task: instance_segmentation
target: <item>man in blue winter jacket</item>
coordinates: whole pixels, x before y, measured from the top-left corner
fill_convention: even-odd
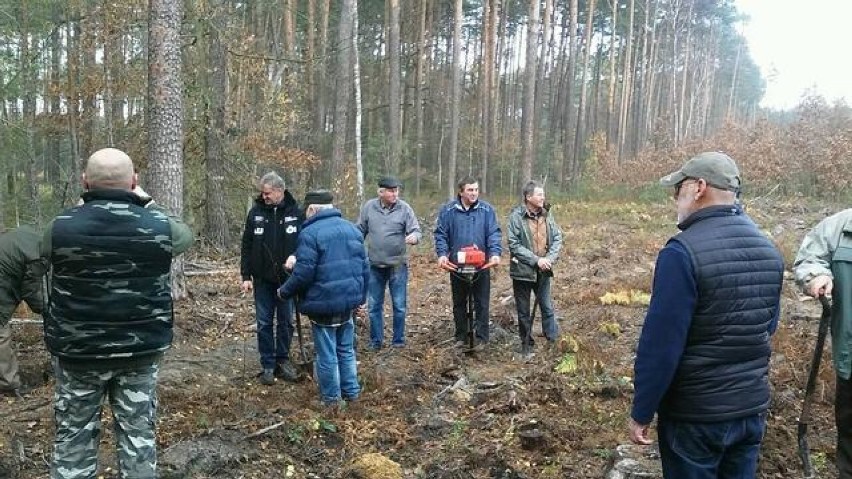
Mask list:
[[[473,293],[475,313],[474,329],[477,346],[487,343],[489,338],[490,267],[499,265],[502,251],[502,236],[494,208],[488,203],[479,199],[479,188],[478,181],[469,176],[459,181],[457,198],[443,205],[438,213],[437,224],[434,233],[434,241],[439,267],[450,272],[455,330],[456,347],[463,347],[468,333],[466,309],[468,295]],[[467,281],[454,272],[459,262],[458,255],[462,248],[475,246],[484,252],[488,261],[474,277],[472,282]]]
[[[299,236],[295,255],[297,260],[290,276],[277,292],[283,300],[299,296],[297,307],[300,313],[307,315],[311,321],[315,352],[315,368],[321,400],[325,406],[334,406],[343,401],[353,401],[360,395],[354,346],[354,324],[351,313],[366,302],[369,269],[362,234],[353,224],[342,218],[341,212],[332,206],[333,196],[327,189],[308,192],[304,199],[306,220]]]
[[[658,255],[653,282],[652,296],[639,341],[634,368],[635,393],[629,423],[630,438],[636,444],[650,444],[649,427],[656,413],[659,447],[665,479],[715,478],[726,479],[755,477],[770,395],[768,375],[771,337],[777,325],[784,264],[780,253],[736,203],[736,196],[741,184],[739,170],[731,158],[720,152],[706,152],[689,159],[681,169],[660,179],[661,185],[674,188],[679,234],[670,239]]]

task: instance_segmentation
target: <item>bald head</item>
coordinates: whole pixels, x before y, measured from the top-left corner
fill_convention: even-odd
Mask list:
[[[97,151],[89,157],[83,178],[84,186],[88,189],[122,189],[130,191],[135,187],[136,179],[132,162],[129,156],[121,150],[110,148],[106,148]]]

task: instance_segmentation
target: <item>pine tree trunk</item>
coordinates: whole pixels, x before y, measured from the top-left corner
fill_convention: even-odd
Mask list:
[[[629,0],[628,7],[628,13],[629,17],[627,35],[627,41],[625,57],[623,65],[621,100],[619,114],[618,155],[619,161],[623,160],[625,153],[626,138],[629,132],[627,130],[627,121],[630,109],[630,100],[632,88],[632,59],[634,20],[634,0]]]
[[[152,197],[175,215],[182,215],[184,179],[182,150],[183,132],[183,101],[181,72],[180,29],[182,14],[182,2],[170,0],[149,0],[148,71],[148,118],[147,123],[149,127],[148,144],[149,167],[145,187]],[[177,257],[172,266],[172,294],[175,299],[186,297],[186,287],[182,259]]]
[[[212,28],[209,28],[207,38],[208,43],[207,70],[205,77],[209,83],[205,135],[206,199],[205,217],[205,237],[216,248],[222,251],[229,245],[229,224],[226,207],[227,201],[224,188],[226,167],[225,146],[226,137],[225,126],[225,103],[227,95],[227,59],[221,36],[224,29],[225,4],[217,2],[210,5],[212,10],[208,16]]]
[[[595,0],[590,0],[587,6],[588,12],[584,43],[584,57],[580,85],[580,94],[575,132],[572,176],[575,180],[579,180],[582,170],[582,164],[581,162],[585,155],[585,133],[584,129],[586,112],[587,91],[588,77],[590,66],[591,50],[592,46],[591,42],[595,7]]]
[[[326,132],[326,123],[327,95],[328,89],[326,83],[328,67],[328,35],[330,4],[330,0],[319,0],[321,8],[320,12],[319,33],[318,58],[316,73],[316,84],[314,124],[315,129],[319,132]]]
[[[428,57],[428,44],[429,38],[427,34],[426,12],[429,4],[428,0],[419,0],[420,7],[419,14],[419,31],[416,66],[416,105],[415,109],[417,117],[415,183],[415,193],[418,197],[421,192],[421,171],[423,159],[425,119],[424,118],[425,110],[424,99],[426,64]]]
[[[526,64],[524,69],[525,77],[524,83],[521,138],[522,147],[520,177],[521,185],[532,179],[532,166],[535,154],[535,149],[533,142],[535,123],[535,92],[537,67],[536,63],[539,32],[539,22],[540,0],[529,0],[529,12],[527,29]]]
[[[341,12],[338,30],[337,75],[337,82],[334,121],[334,132],[332,154],[330,169],[331,173],[330,180],[337,181],[342,178],[348,123],[348,112],[351,96],[353,82],[351,77],[352,67],[352,53],[353,18],[356,0],[343,0],[343,7]]]
[[[454,0],[454,14],[452,44],[452,65],[451,108],[450,147],[448,166],[446,174],[448,197],[453,198],[456,192],[456,177],[458,145],[460,122],[460,109],[462,81],[461,60],[461,52],[462,40],[461,36],[463,11],[463,0]]]
[[[352,19],[353,23],[352,48],[352,55],[353,83],[355,102],[355,127],[354,131],[355,153],[357,181],[357,204],[363,203],[364,199],[364,173],[361,138],[362,132],[362,104],[361,87],[360,64],[358,41],[358,5],[357,0],[353,4],[353,10]]]
[[[389,36],[388,40],[389,58],[388,116],[389,136],[390,145],[389,172],[395,175],[400,175],[401,142],[400,109],[400,32],[400,0],[388,0],[389,18]]]

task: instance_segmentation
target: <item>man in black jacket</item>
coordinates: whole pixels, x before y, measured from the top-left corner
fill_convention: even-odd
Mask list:
[[[258,348],[261,364],[260,382],[265,385],[272,385],[276,376],[288,381],[295,381],[298,374],[288,358],[293,330],[292,321],[292,302],[279,300],[276,293],[295,263],[294,253],[303,215],[297,202],[285,187],[284,181],[277,173],[269,172],[261,178],[259,184],[260,194],[248,214],[242,239],[241,256],[242,292],[254,291],[257,327]]]

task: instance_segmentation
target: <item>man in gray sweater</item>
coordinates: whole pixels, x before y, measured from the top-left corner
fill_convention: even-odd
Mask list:
[[[387,175],[378,181],[378,197],[366,201],[361,209],[357,225],[365,237],[370,265],[370,276],[368,290],[368,303],[370,323],[370,338],[369,349],[376,350],[382,348],[384,336],[383,307],[386,286],[390,293],[393,312],[393,328],[392,347],[405,347],[405,320],[407,305],[408,262],[407,245],[417,244],[421,238],[420,226],[413,210],[409,204],[399,198],[400,180]]]

